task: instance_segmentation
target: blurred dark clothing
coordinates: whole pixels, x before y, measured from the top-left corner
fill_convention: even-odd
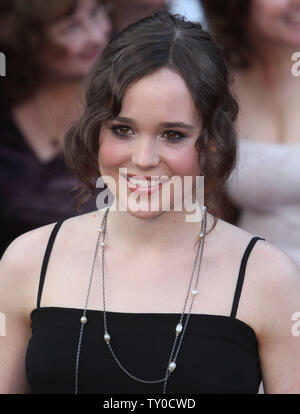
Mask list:
[[[0,244],[0,258],[8,245],[18,236],[25,232],[44,225],[84,213],[96,210],[96,195],[81,207],[80,212],[78,210],[78,201],[75,197],[76,193],[72,190],[78,182],[76,178],[66,166],[62,154],[46,163],[40,161],[33,152],[23,137],[8,108],[0,103],[0,197],[1,201],[0,208],[1,239]]]

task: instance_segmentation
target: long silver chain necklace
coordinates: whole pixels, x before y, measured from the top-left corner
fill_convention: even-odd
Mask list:
[[[188,290],[180,320],[176,326],[175,331],[175,337],[172,349],[167,366],[165,377],[158,380],[147,380],[138,378],[126,370],[116,356],[110,344],[111,338],[108,332],[105,305],[105,291],[104,268],[104,260],[105,240],[107,217],[109,210],[109,206],[106,210],[101,221],[101,225],[98,229],[98,234],[91,273],[86,301],[85,304],[83,314],[80,320],[81,324],[77,351],[75,371],[75,394],[78,394],[79,368],[81,345],[82,347],[84,327],[87,322],[87,311],[88,301],[90,294],[92,282],[99,244],[102,249],[102,277],[103,299],[104,334],[104,339],[114,359],[122,370],[131,378],[139,382],[151,384],[164,382],[163,394],[166,394],[166,390],[167,382],[171,374],[176,369],[176,361],[188,322],[195,297],[198,293],[197,289],[205,239],[206,234],[207,216],[207,210],[205,206],[202,206],[202,212],[201,231],[199,235],[199,241],[189,284]],[[197,264],[198,261],[197,275],[194,287],[191,293],[192,298],[189,310],[183,328],[183,322],[184,314],[189,295],[191,288],[193,278]],[[173,357],[179,335],[180,339],[176,352]]]

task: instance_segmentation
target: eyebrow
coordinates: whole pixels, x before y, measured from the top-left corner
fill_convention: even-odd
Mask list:
[[[191,130],[196,128],[193,125],[182,122],[165,122],[160,124],[161,127],[171,128],[173,127],[177,127],[181,128],[190,129]],[[112,119],[112,120],[126,123],[130,124],[134,124],[135,122],[133,119],[125,117],[118,116]]]

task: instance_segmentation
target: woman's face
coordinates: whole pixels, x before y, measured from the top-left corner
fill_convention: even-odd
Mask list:
[[[255,34],[255,38],[261,41],[265,41],[273,43],[295,47],[300,44],[300,0],[252,0],[249,23],[249,31]]]
[[[111,34],[111,24],[107,13],[104,7],[98,4],[96,0],[78,0],[78,6],[74,13],[69,17],[63,19],[49,26],[47,32],[48,38],[53,46],[47,49],[42,56],[42,60],[47,75],[55,79],[66,78],[80,78],[86,75],[97,58],[108,42]]]
[[[128,206],[128,211],[135,216],[145,218],[154,217],[162,213],[161,196],[174,177],[179,177],[182,181],[185,176],[191,177],[195,186],[195,177],[200,175],[198,154],[195,148],[196,141],[201,131],[202,123],[189,91],[183,79],[172,70],[164,68],[133,83],[125,93],[120,114],[114,119],[103,124],[101,128],[99,140],[99,167],[101,175],[112,177],[116,185],[116,190],[104,179],[122,206]],[[156,197],[160,198],[159,209],[155,211],[151,211],[149,200]],[[137,211],[132,210],[129,200],[134,195],[142,207]],[[174,192],[171,187],[170,210],[174,207]],[[136,182],[134,177],[140,177],[147,181]],[[119,177],[120,168],[125,169]],[[150,187],[151,176],[154,186]],[[120,191],[121,185],[125,192]]]

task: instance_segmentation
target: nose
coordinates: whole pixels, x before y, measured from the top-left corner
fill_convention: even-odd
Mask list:
[[[156,143],[153,142],[153,140],[146,138],[142,138],[134,143],[134,149],[132,153],[132,163],[136,165],[140,169],[144,171],[149,170],[156,167],[160,162],[160,157],[158,152]]]

